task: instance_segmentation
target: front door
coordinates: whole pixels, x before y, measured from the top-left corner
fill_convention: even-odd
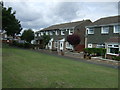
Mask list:
[[[60,41],[60,50],[63,50],[63,41]]]

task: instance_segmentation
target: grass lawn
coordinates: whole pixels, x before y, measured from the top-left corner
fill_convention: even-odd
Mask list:
[[[117,88],[118,86],[118,70],[116,69],[109,68],[95,65],[83,63],[82,62],[74,61],[66,59],[56,57],[40,53],[27,50],[18,49],[9,47],[3,47],[3,58],[2,62],[3,64],[2,71],[3,69],[2,78],[2,87],[5,88]]]

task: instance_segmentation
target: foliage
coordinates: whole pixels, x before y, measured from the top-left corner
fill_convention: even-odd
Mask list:
[[[16,41],[13,41],[12,44],[9,45],[14,46],[22,48],[33,48],[33,45],[29,43],[20,43]]]
[[[2,30],[5,30],[8,36],[9,35],[14,36],[15,34],[19,34],[22,29],[21,26],[20,21],[18,19],[17,20],[15,16],[16,12],[12,10],[12,7],[7,8],[2,5]]]
[[[42,37],[44,47],[45,49],[45,47],[49,42],[50,38],[51,39],[49,35],[45,35],[45,33]]]
[[[80,36],[76,34],[71,35],[67,36],[67,41],[72,45],[78,45],[79,44],[81,40],[80,41]]]
[[[34,38],[34,32],[30,29],[26,30],[25,29],[23,33],[22,34],[21,39],[24,40],[26,40],[29,44]]]
[[[115,56],[111,59],[115,60],[120,61],[120,56]]]
[[[97,56],[104,56],[106,52],[106,49],[102,48],[85,48],[84,51],[86,53],[99,55]]]

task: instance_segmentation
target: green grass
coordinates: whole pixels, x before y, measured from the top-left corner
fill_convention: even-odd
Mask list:
[[[82,62],[74,61],[57,57],[44,54],[30,51],[28,50],[17,49],[8,47],[4,47],[3,50],[3,72],[2,76],[3,82],[2,84],[3,88],[117,88],[118,86],[118,70],[116,69],[109,68],[95,65],[83,63]]]

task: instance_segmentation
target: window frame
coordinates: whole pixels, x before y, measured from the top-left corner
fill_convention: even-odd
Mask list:
[[[109,26],[104,26],[102,27],[101,28],[101,34],[108,34],[109,32],[109,28]],[[108,30],[107,32],[105,32],[103,31],[107,29],[104,28],[107,28]]]
[[[74,29],[69,29],[69,35],[72,35],[74,33]],[[71,32],[72,30],[72,34]]]
[[[120,27],[120,25],[114,25],[113,33],[120,33],[120,30],[119,32]],[[116,32],[116,28],[114,27],[118,26],[119,27],[119,30],[117,27],[118,31],[118,32]]]
[[[88,31],[87,33],[89,36],[89,34],[94,34],[94,29],[95,28],[88,28],[87,31]],[[91,33],[90,30],[93,30],[93,32]]]
[[[65,35],[65,30],[61,30],[61,35]],[[64,33],[63,34],[63,32],[64,32]]]

